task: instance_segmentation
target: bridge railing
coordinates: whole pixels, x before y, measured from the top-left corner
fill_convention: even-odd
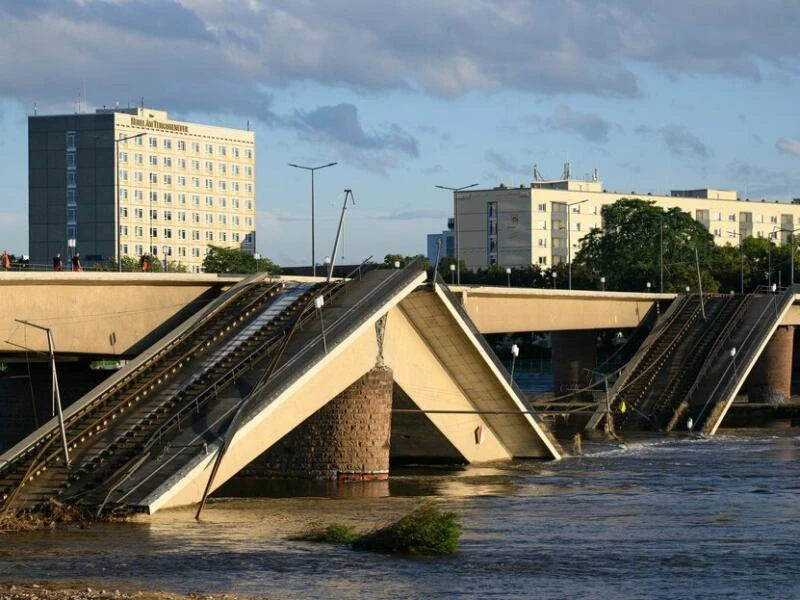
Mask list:
[[[714,402],[714,407],[722,399],[730,396],[733,391],[733,387],[739,383],[738,369],[735,360],[738,356],[738,363],[743,369],[753,361],[758,347],[757,336],[766,334],[771,327],[777,327],[776,320],[793,303],[795,294],[800,292],[800,284],[783,288],[783,294],[773,293],[771,289],[764,286],[757,289],[756,294],[770,295],[770,300],[762,310],[740,344],[739,352],[734,356],[721,375],[694,422],[706,432],[708,428],[702,420],[709,406]],[[712,406],[712,410],[706,418],[707,419],[715,412]],[[735,371],[731,377],[730,370]]]

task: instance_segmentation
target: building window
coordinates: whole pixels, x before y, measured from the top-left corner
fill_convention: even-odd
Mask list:
[[[76,136],[75,132],[66,132],[66,150],[76,150]]]
[[[149,193],[149,197],[151,202],[158,202],[158,192],[154,191],[150,191]]]
[[[199,188],[200,186],[200,182],[199,178],[195,177],[192,177],[191,182],[191,186],[194,188]]]
[[[137,190],[139,189],[135,190],[134,191],[134,197],[135,201],[143,201],[143,190]]]
[[[206,231],[205,235],[206,241],[212,241],[214,240],[214,236],[212,231]]]
[[[200,203],[200,199],[199,195],[193,195],[192,198],[192,205],[195,206],[199,206]]]
[[[186,163],[185,159],[181,158],[180,158],[178,159],[177,160],[177,165],[179,169],[184,170],[186,169]]]
[[[74,206],[67,206],[67,222],[70,224],[77,224],[77,208]]]
[[[245,155],[246,159],[251,160],[253,155],[251,149],[246,149],[245,151]]]
[[[149,175],[149,182],[152,183],[158,183],[158,176],[156,173],[152,173],[152,171]]]
[[[158,228],[154,227],[151,227],[150,230],[150,237],[153,238],[157,238],[158,236]]]
[[[158,164],[158,157],[155,155],[149,155],[149,164],[152,166],[157,166]]]
[[[140,146],[144,145],[143,144],[143,137],[136,137],[138,138],[134,138],[135,144],[135,145]],[[127,144],[127,140],[126,142],[122,142],[126,144]]]
[[[178,239],[182,240],[186,240],[187,238],[187,231],[184,229],[179,229],[178,232]]]
[[[128,227],[125,225],[121,225],[120,224],[119,229],[120,236],[124,236],[127,237],[128,233]]]
[[[179,140],[177,143],[177,149],[180,151],[185,151],[186,149],[186,144],[184,140]]]
[[[140,153],[136,153],[135,156],[135,163],[139,165],[143,165],[143,154]]]
[[[163,157],[163,166],[166,168],[171,168],[172,166],[172,158],[170,157]]]
[[[206,154],[213,155],[214,151],[213,150],[213,145],[211,144],[206,144],[205,147]]]
[[[548,247],[547,246],[547,239],[545,238],[539,238],[538,241],[538,246],[544,248]]]
[[[540,212],[546,212],[547,206],[547,204],[545,203],[539,203],[537,206],[537,210]]]
[[[200,231],[198,230],[192,230],[191,235],[191,239],[194,241],[199,241],[200,239]]]
[[[139,238],[143,237],[143,227],[141,226],[135,226],[134,229],[134,235]]]
[[[172,176],[169,174],[165,174],[163,177],[163,181],[164,185],[172,185]]]
[[[68,171],[66,175],[67,185],[70,186],[75,186],[77,181],[76,178],[76,172],[74,171]]]
[[[252,177],[252,167],[248,166],[245,166],[245,176],[249,178]]]
[[[150,138],[149,136],[149,146],[152,148],[157,148],[158,144],[157,143],[157,138],[151,136]]]
[[[134,217],[137,219],[143,219],[143,209],[139,207],[138,207],[134,209]]]
[[[171,149],[172,147],[172,142],[171,138],[165,138],[163,141],[163,147],[166,149]]]
[[[195,153],[199,153],[200,151],[200,144],[196,142],[193,142],[191,145],[191,151]]]
[[[172,211],[170,210],[164,210],[163,213],[163,217],[164,221],[172,221]]]
[[[154,220],[158,220],[158,210],[156,209],[151,209],[150,212],[150,218]]]
[[[538,259],[538,264],[541,265],[547,265],[547,257],[545,256],[539,256]]]
[[[208,212],[205,216],[205,223],[209,225],[213,225],[213,214],[209,213]]]
[[[177,179],[177,185],[180,187],[185,187],[186,183],[186,179],[185,176],[178,176]]]
[[[119,209],[120,217],[123,218],[127,218],[128,216],[128,208],[126,207],[122,207],[122,205]]]
[[[213,162],[209,161],[206,161],[205,164],[205,170],[210,173],[213,173]]]
[[[76,190],[74,189],[68,189],[66,193],[67,206],[76,204]]]
[[[171,239],[172,237],[172,229],[170,228],[165,228],[164,231],[164,238],[167,239]]]
[[[177,218],[178,222],[182,222],[182,223],[186,222],[186,212],[184,211],[178,211],[177,216]]]
[[[211,196],[206,196],[205,199],[205,206],[210,208],[213,207],[213,197]]]

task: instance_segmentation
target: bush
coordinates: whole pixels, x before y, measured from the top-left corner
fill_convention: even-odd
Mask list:
[[[395,523],[358,537],[352,543],[353,549],[379,552],[413,554],[451,554],[456,551],[461,528],[457,515],[452,512],[443,512],[433,502],[426,502]]]
[[[335,544],[350,544],[358,537],[358,533],[351,527],[342,524],[334,523],[326,527],[319,524],[312,524],[307,531],[297,536],[291,537],[290,539],[299,541],[320,542]]]

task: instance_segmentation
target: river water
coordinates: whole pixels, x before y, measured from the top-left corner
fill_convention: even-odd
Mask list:
[[[620,446],[584,443],[584,455],[556,462],[517,462],[452,470],[436,469],[396,471],[389,482],[351,486],[330,497],[280,497],[280,490],[270,488],[271,498],[216,498],[207,505],[201,522],[194,522],[192,510],[167,510],[137,523],[97,526],[82,530],[0,536],[0,580],[57,580],[110,589],[117,587],[268,596],[275,598],[575,598],[596,599],[663,598],[800,598],[800,435],[799,431],[729,431],[710,439],[647,439]],[[429,496],[460,515],[463,531],[458,554],[447,557],[403,557],[354,552],[344,547],[289,541],[286,537],[302,531],[310,522],[344,522],[365,529],[392,521]]]

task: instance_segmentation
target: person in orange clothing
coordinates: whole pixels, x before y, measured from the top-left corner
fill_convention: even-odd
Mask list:
[[[0,269],[5,271],[9,271],[11,265],[10,258],[5,248],[0,256]]]

